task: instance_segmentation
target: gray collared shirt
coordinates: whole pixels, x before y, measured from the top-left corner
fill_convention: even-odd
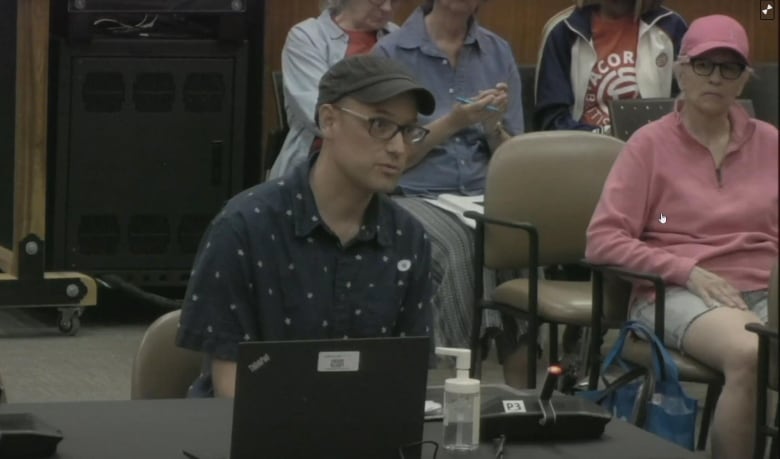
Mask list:
[[[224,360],[236,361],[239,341],[255,340],[326,339],[330,338],[431,335],[431,303],[432,292],[430,243],[420,223],[385,195],[375,194],[366,212],[363,226],[351,242],[344,246],[322,220],[309,184],[309,168],[317,159],[316,154],[310,162],[299,165],[287,176],[255,186],[232,198],[206,231],[198,251],[184,301],[177,340],[178,345]],[[203,366],[204,372],[191,389],[191,396],[207,396],[213,393],[208,359]]]
[[[333,65],[344,58],[348,49],[349,37],[345,31],[339,27],[331,17],[332,10],[325,10],[319,17],[306,19],[292,27],[288,34],[282,52],[282,69],[285,109],[290,130],[286,137],[282,148],[271,169],[270,178],[279,178],[296,165],[306,161],[314,139],[320,133],[314,121],[319,81],[326,71]],[[397,29],[397,25],[390,23],[382,30],[378,31],[379,37]]]
[[[449,113],[458,96],[473,97],[480,91],[493,88],[500,82],[505,82],[509,85],[510,98],[508,110],[502,122],[508,132],[515,135],[523,132],[524,127],[520,78],[516,62],[509,44],[497,35],[479,26],[476,20],[472,21],[456,66],[452,66],[428,35],[422,11],[419,7],[400,29],[379,40],[374,53],[391,57],[406,64],[420,83],[435,94],[436,110],[431,116],[420,117],[420,123],[427,124]],[[408,195],[452,193],[467,194],[479,194],[484,192],[485,179],[490,153],[485,133],[480,124],[462,130],[434,149],[417,165],[406,172],[400,183],[401,190]]]

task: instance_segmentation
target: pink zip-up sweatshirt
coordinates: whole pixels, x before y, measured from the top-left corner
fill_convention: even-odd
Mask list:
[[[669,284],[685,286],[691,271],[697,265],[722,277],[739,291],[767,289],[771,269],[778,256],[778,130],[772,125],[752,118],[736,103],[730,110],[732,133],[726,156],[718,169],[709,150],[688,133],[677,110],[641,128],[631,137],[613,165],[587,231],[586,258],[595,263],[617,265],[629,269],[659,274]],[[638,286],[632,296],[643,298],[652,291],[648,286]]]

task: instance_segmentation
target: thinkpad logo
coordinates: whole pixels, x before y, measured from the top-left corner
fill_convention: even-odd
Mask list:
[[[270,357],[268,354],[264,354],[264,355],[260,357],[255,361],[249,364],[248,368],[251,373],[254,373],[264,366],[266,363],[270,361]]]

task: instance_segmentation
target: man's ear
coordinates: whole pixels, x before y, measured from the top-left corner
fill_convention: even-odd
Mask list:
[[[335,110],[332,104],[324,104],[319,107],[318,111],[319,121],[319,128],[321,133],[323,137],[328,137],[332,133],[332,129],[336,121]]]

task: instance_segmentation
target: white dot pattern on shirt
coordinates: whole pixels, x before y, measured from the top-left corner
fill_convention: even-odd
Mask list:
[[[368,286],[370,288],[374,288],[374,284],[373,283],[369,283]]]
[[[249,193],[248,191],[248,196],[253,196],[254,193],[250,191]]]
[[[213,333],[213,327],[210,325],[208,325],[207,328],[207,332],[209,333]]]
[[[301,193],[297,193],[299,194],[296,194],[296,199],[301,200],[303,199],[303,197]]]
[[[404,337],[406,336],[405,332],[400,332],[399,335],[400,337]]]
[[[398,236],[402,236],[403,234],[402,230],[401,229],[397,229],[396,232],[396,233]]]
[[[361,315],[362,311],[361,309],[356,309],[354,312],[355,315],[357,316]]]
[[[252,338],[251,337],[249,334],[245,334],[244,336],[244,340],[247,341],[248,341]]]
[[[308,243],[310,244],[314,243],[314,239],[312,237],[308,237],[307,240]]]
[[[284,320],[285,324],[289,326],[292,322],[291,318],[287,317]]]
[[[244,253],[242,249],[238,249],[237,252],[238,256],[244,257]]]
[[[347,281],[345,285],[345,287],[349,289],[350,287],[351,289],[351,282],[349,281]]]
[[[198,301],[199,297],[197,294],[193,294],[191,298],[194,302]]]
[[[307,298],[310,299],[312,299],[314,295],[313,294],[312,292],[308,292],[307,294]]]
[[[389,261],[389,258],[387,256],[383,256],[382,259],[384,263],[385,261],[385,263]]]
[[[397,284],[399,286],[403,286],[404,284],[403,280],[399,280]]]
[[[328,326],[328,322],[327,320],[323,320],[322,325],[323,328]]]
[[[417,306],[419,308],[417,309],[422,309],[423,307],[423,303],[421,302],[419,302]]]
[[[295,267],[293,263],[291,263],[288,265],[288,269],[292,271],[293,269],[294,271]]]
[[[220,273],[221,272],[217,271],[215,273],[215,278],[219,279],[220,277]]]
[[[256,207],[254,208],[254,212],[258,214],[260,213],[260,209]]]
[[[387,332],[387,328],[383,326],[382,328],[381,326],[381,332],[382,334],[386,334]]]
[[[358,255],[355,255],[355,259],[359,261],[362,260],[362,256],[360,254],[356,254]]]
[[[211,244],[210,240],[209,242],[208,240],[205,247],[206,247],[206,249],[210,248]]]
[[[261,268],[263,267],[263,263],[262,261],[258,261],[257,264],[258,267]]]
[[[324,272],[328,272],[328,267],[326,266],[323,267]]]
[[[319,220],[317,216],[316,215],[312,215],[311,219],[313,222],[317,222]]]
[[[292,210],[288,209],[286,212],[286,215],[291,216],[292,216],[292,212],[293,214]]]
[[[276,240],[276,238],[275,234],[271,234],[270,237],[271,240],[274,241]]]
[[[268,290],[268,295],[271,296],[273,295],[273,291],[270,287]]]
[[[278,183],[279,186],[284,186],[285,184],[284,180],[280,180]]]
[[[237,306],[234,304],[230,304],[229,306],[230,310],[236,310]]]

